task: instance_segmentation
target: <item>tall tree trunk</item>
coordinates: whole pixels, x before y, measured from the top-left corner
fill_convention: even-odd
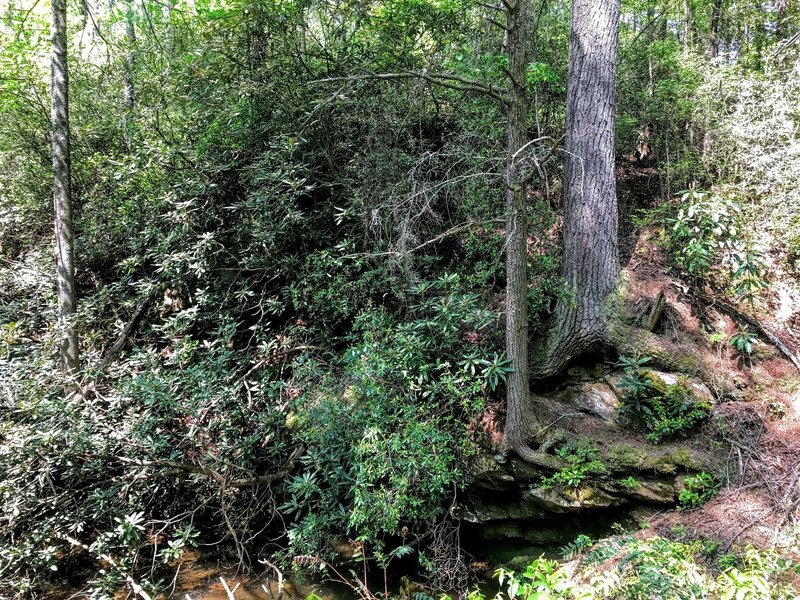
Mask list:
[[[683,42],[684,50],[684,57],[688,57],[689,52],[693,43],[693,16],[691,0],[684,0],[684,38]]]
[[[710,59],[716,58],[718,54],[720,21],[722,12],[722,0],[714,0],[712,7],[711,23],[710,26],[708,51]]]
[[[126,31],[126,43],[123,72],[124,94],[124,103],[129,113],[132,114],[135,107],[135,90],[133,76],[135,57],[136,35],[133,17],[133,3],[129,0],[126,3],[126,13],[125,17]]]
[[[606,298],[617,286],[620,270],[618,244],[618,215],[614,164],[616,67],[620,1],[574,0],[569,47],[569,64],[567,88],[566,191],[564,210],[564,269],[565,293],[557,304],[552,331],[547,343],[543,366],[537,368],[537,375],[544,377],[555,375],[574,359],[600,346],[608,344]]]
[[[507,118],[507,156],[505,200],[506,208],[506,352],[513,369],[507,380],[507,406],[506,439],[513,448],[525,443],[525,432],[532,430],[528,417],[529,394],[528,310],[526,194],[525,185],[520,176],[520,155],[527,141],[527,76],[526,37],[528,10],[528,0],[516,0],[513,6],[509,5],[506,12],[509,74]]]
[[[51,7],[52,15],[51,100],[52,150],[54,214],[55,229],[57,290],[59,310],[59,329],[61,337],[60,352],[62,367],[67,376],[74,375],[79,368],[78,342],[73,320],[76,310],[73,252],[73,234],[70,177],[70,147],[68,94],[66,0],[52,0]]]
[[[135,105],[136,99],[134,77],[134,67],[136,56],[136,34],[134,21],[133,4],[131,0],[127,0],[125,4],[126,14],[125,13],[126,36],[123,69],[123,84],[124,88],[123,99],[126,109],[126,113],[124,122],[125,128],[124,132],[126,149],[131,152],[133,144],[133,131],[135,123]]]

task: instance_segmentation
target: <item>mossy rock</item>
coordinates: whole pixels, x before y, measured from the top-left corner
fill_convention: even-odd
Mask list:
[[[686,375],[654,370],[647,370],[642,373],[642,377],[649,381],[651,387],[655,393],[652,395],[669,396],[676,392],[684,390],[698,400],[712,403],[714,399],[712,393],[704,383]],[[606,380],[618,397],[625,399],[625,390],[619,388],[620,376],[614,376]]]
[[[651,505],[671,506],[677,502],[676,479],[672,478],[663,479],[645,478],[646,479],[636,478],[636,486],[626,485],[619,481],[607,482],[600,487],[612,494],[620,495],[630,499],[633,503],[640,503]]]
[[[558,486],[550,487],[536,486],[522,492],[523,499],[554,513],[563,513],[576,512],[589,509],[602,509],[625,505],[628,501],[624,498],[611,494],[598,487],[590,485],[582,485],[577,488],[566,488]]]
[[[657,449],[650,445],[643,442],[641,446],[632,444],[619,444],[611,446],[604,454],[602,458],[611,472],[618,473],[625,473],[650,472],[668,475],[676,474],[679,470],[687,471],[713,470],[718,462],[713,455],[691,450],[685,447],[672,448],[664,447]]]
[[[642,471],[669,475],[677,472],[677,465],[661,451],[654,453],[652,445],[643,443],[640,447],[629,444],[620,444],[612,446],[604,453],[603,458],[611,471],[622,473],[638,472]]]
[[[494,456],[484,451],[476,446],[477,451],[464,461],[464,475],[467,482],[472,486],[483,489],[499,491],[509,489],[515,482],[515,477],[511,474],[501,465],[495,460]]]
[[[649,447],[637,446],[626,444],[618,444],[610,447],[603,455],[603,459],[610,470],[619,472],[638,471],[643,469],[645,465],[650,459],[650,451]]]

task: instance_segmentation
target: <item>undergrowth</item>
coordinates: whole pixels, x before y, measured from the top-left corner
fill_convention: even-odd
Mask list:
[[[791,600],[798,597],[800,566],[771,549],[761,550],[748,546],[720,554],[717,545],[697,540],[687,543],[656,537],[640,539],[627,535],[608,538],[591,545],[591,540],[581,539],[575,548],[584,553],[576,558],[577,565],[564,565],[543,556],[534,560],[522,573],[500,568],[495,574],[499,584],[498,598],[529,600],[586,600],[598,598],[642,600],[660,598],[667,600],[741,600],[748,599],[771,600]],[[476,590],[470,594],[471,600],[483,600],[487,597],[484,592]]]
[[[656,375],[645,369],[651,357],[621,357],[619,363],[624,371],[619,386],[627,391],[619,411],[635,422],[643,424],[647,431],[646,438],[654,445],[666,440],[686,437],[700,423],[707,419],[711,409],[709,402],[699,399],[686,378],[681,378],[675,383],[667,385]]]

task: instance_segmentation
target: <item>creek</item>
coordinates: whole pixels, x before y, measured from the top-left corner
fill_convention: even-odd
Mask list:
[[[465,522],[460,527],[460,542],[480,586],[492,598],[498,590],[497,583],[492,577],[493,570],[502,565],[519,571],[537,557],[562,558],[561,549],[581,534],[597,539],[619,531],[636,529],[647,512],[641,509],[628,510],[603,510],[556,516],[549,519],[509,521],[488,526]],[[271,600],[279,598],[277,583],[271,572],[266,572],[261,576],[238,576],[234,567],[205,566],[203,557],[196,555],[186,562],[179,575],[175,597],[197,600],[230,600],[220,577],[224,578],[230,590],[239,585],[234,594],[235,600]],[[313,595],[325,600],[358,600],[358,594],[346,584],[334,581],[312,581],[300,582],[289,579],[284,584],[282,597],[286,600],[304,599]],[[412,571],[414,560],[409,559],[398,564],[388,573],[388,589],[393,596],[402,596],[403,584],[423,580]],[[384,585],[381,570],[373,568],[368,579],[371,592],[383,591]],[[540,538],[543,531],[549,541],[536,543],[529,540]],[[341,568],[346,574],[352,567]],[[272,593],[266,592],[264,586],[268,586]]]

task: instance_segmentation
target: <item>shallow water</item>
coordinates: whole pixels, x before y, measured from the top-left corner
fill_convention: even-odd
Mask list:
[[[270,595],[262,589],[262,585],[269,585],[273,593],[276,600],[278,596],[276,583],[271,582],[260,584],[256,581],[250,580],[244,580],[234,577],[225,579],[228,586],[232,591],[236,600],[271,600]],[[204,585],[200,588],[186,594],[183,598],[191,598],[191,600],[229,600],[230,597],[224,587],[221,581],[218,579]],[[298,596],[289,596],[285,592],[283,597],[289,600]]]
[[[199,557],[195,555],[186,560],[177,576],[175,590],[171,597],[183,600],[231,600],[222,582],[223,577],[227,586],[233,593],[235,600],[277,600],[281,596],[275,576],[271,571],[260,576],[251,575],[245,576],[237,575],[235,569],[211,565],[203,565]],[[300,584],[291,580],[283,581],[282,600],[303,600],[313,594],[325,600],[355,600],[358,596],[343,584],[316,583]]]
[[[560,558],[560,548],[568,541],[572,541],[578,533],[584,533],[596,538],[608,535],[621,527],[625,529],[636,528],[636,520],[629,514],[623,511],[569,516],[562,521],[565,537],[558,543],[540,544],[513,537],[498,539],[487,538],[481,527],[465,526],[462,530],[460,541],[463,549],[476,561],[473,566],[482,565],[480,572],[489,576],[496,566],[509,563],[514,560],[531,560],[542,555],[552,558]],[[235,600],[278,600],[279,594],[273,572],[265,570],[260,576],[238,577],[235,568],[205,564],[201,555],[187,555],[177,578],[175,592],[171,597],[183,600],[231,600],[220,580],[222,576],[231,590],[239,583],[234,595]],[[284,582],[282,600],[303,600],[313,594],[324,600],[356,600],[360,597],[347,585],[335,582],[299,583],[290,580]],[[392,597],[399,595],[403,567],[400,563],[400,572],[390,575],[389,590]],[[379,570],[374,570],[369,582],[371,591],[382,591],[384,584]],[[497,592],[497,582],[487,579],[480,587],[485,589],[489,598]],[[537,527],[535,523],[518,522],[521,530]],[[269,586],[271,594],[262,586]],[[410,579],[416,579],[409,571]],[[345,567],[342,572],[349,575]]]

